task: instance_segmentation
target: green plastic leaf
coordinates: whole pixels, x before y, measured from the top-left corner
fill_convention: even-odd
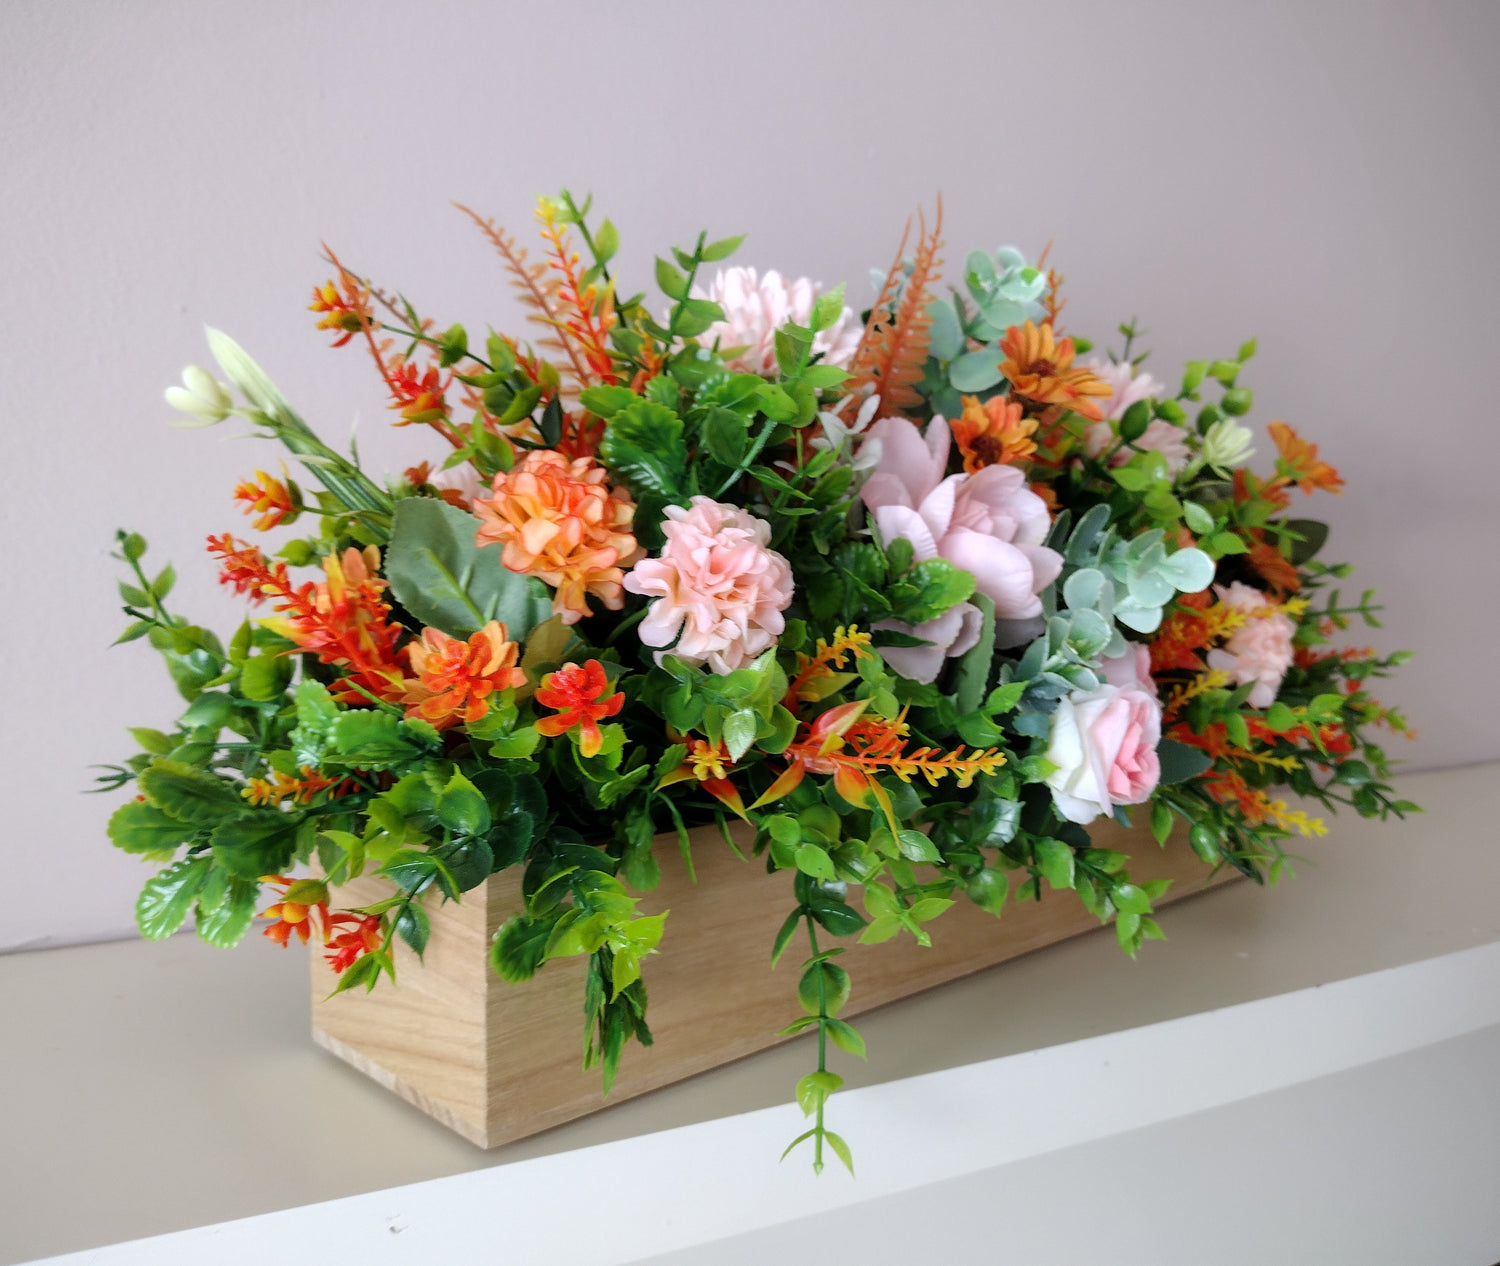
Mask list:
[[[754,743],[759,722],[757,714],[748,707],[734,712],[724,719],[723,724],[722,740],[732,760],[739,761]]]
[[[182,925],[208,875],[212,862],[206,855],[178,861],[165,868],[146,883],[136,903],[136,921],[141,934],[148,939],[159,940],[176,932]]]
[[[294,855],[300,817],[268,808],[221,821],[212,834],[213,859],[235,876],[253,881],[263,875],[279,873],[289,865]]]
[[[863,1037],[853,1026],[842,1020],[835,1018],[825,1022],[825,1030],[830,1040],[842,1050],[861,1059],[866,1059],[866,1049]]]
[[[682,495],[687,466],[687,453],[683,437],[683,422],[670,408],[642,399],[626,407],[609,420],[599,450],[600,459],[623,480],[637,497],[648,493],[672,501]]]
[[[671,299],[681,301],[687,297],[689,286],[688,279],[676,266],[658,256],[655,261],[655,276],[658,287]]]
[[[701,253],[700,258],[705,262],[717,262],[728,257],[737,251],[744,239],[744,234],[717,240],[706,245]]]
[[[1184,501],[1183,506],[1184,518],[1187,526],[1196,535],[1203,536],[1213,531],[1215,524],[1215,520],[1212,514],[1204,507],[1193,501]]]
[[[970,899],[981,908],[997,916],[1001,913],[1009,888],[1008,878],[1002,870],[986,867],[972,875],[966,882],[965,890]]]
[[[245,803],[234,784],[218,776],[177,761],[157,759],[138,778],[140,788],[150,802],[179,821],[197,825],[209,825],[243,811]]]
[[[1117,909],[1125,913],[1139,915],[1149,913],[1151,906],[1150,898],[1142,889],[1132,884],[1120,884],[1110,890],[1110,896]]]
[[[437,799],[436,811],[439,821],[452,832],[465,835],[481,835],[489,829],[491,819],[489,807],[484,797],[463,774],[456,770]]]
[[[1157,753],[1161,771],[1160,784],[1165,785],[1176,784],[1197,776],[1207,770],[1212,764],[1212,758],[1202,751],[1168,738],[1162,738],[1158,744]]]
[[[200,939],[218,948],[232,948],[242,939],[252,923],[260,889],[259,883],[254,880],[234,876],[229,878],[226,889],[221,899],[209,909],[205,909],[205,903],[201,899],[196,916],[196,928]],[[225,873],[219,868],[215,868],[214,876]]]
[[[492,620],[505,623],[510,640],[521,642],[534,627],[551,616],[551,596],[540,581],[508,571],[501,563],[499,549],[477,548],[474,543],[478,522],[474,516],[434,498],[408,498],[396,503],[384,571],[397,600],[420,621],[454,636],[466,638]]]
[[[617,229],[609,219],[605,219],[594,235],[594,254],[597,262],[601,264],[607,263],[617,253],[619,245],[619,234]]]
[[[987,348],[979,351],[964,353],[953,360],[949,372],[949,382],[954,389],[962,393],[974,393],[986,391],[998,384],[1004,378],[1000,369],[1001,355],[996,349]]]
[[[293,660],[285,656],[273,654],[263,654],[249,658],[242,664],[239,680],[239,691],[245,698],[260,702],[276,700],[282,696],[291,680],[294,665]],[[195,706],[209,696],[205,695],[195,702]]]
[[[728,408],[714,407],[709,413],[704,425],[704,438],[710,454],[715,460],[728,467],[737,467],[747,452],[749,443],[746,419],[740,414]]]
[[[153,804],[140,801],[130,801],[116,810],[109,820],[108,835],[114,845],[127,853],[146,854],[169,852],[191,839],[197,828],[170,816]]]
[[[823,1013],[831,1016],[837,1014],[847,1000],[851,987],[851,980],[848,972],[837,964],[826,960],[821,960],[810,964],[804,971],[798,984],[798,999],[809,1014],[819,1014],[821,1000]]]
[[[1053,838],[1042,838],[1035,842],[1035,853],[1038,866],[1043,875],[1054,889],[1070,889],[1074,888],[1076,861],[1074,851],[1066,842]]]

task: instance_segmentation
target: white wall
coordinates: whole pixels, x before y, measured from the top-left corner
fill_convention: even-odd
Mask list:
[[[1056,243],[1074,330],[1107,335],[1119,318],[1140,315],[1166,371],[1186,357],[1223,355],[1258,334],[1255,421],[1291,420],[1344,472],[1350,491],[1307,506],[1334,524],[1331,556],[1351,559],[1391,607],[1379,645],[1421,652],[1386,696],[1408,708],[1423,739],[1404,752],[1418,768],[1500,758],[1497,644],[1495,342],[1499,7],[1488,4],[1170,5],[859,2],[824,4],[143,3],[12,0],[1,9],[0,264],[6,315],[0,389],[4,412],[5,686],[0,950],[131,934],[131,901],[147,870],[109,848],[102,828],[118,797],[80,797],[90,765],[127,754],[126,726],[169,722],[176,697],[145,645],[106,650],[120,623],[108,550],[117,524],[136,528],[181,569],[180,604],[225,626],[236,618],[199,547],[208,531],[245,530],[228,497],[235,480],[276,458],[266,447],[169,430],[159,392],[204,351],[201,325],[222,326],[254,352],[309,419],[337,437],[357,418],[372,466],[411,455],[423,437],[389,430],[376,382],[355,347],[333,353],[305,311],[322,240],[442,321],[516,328],[517,312],[495,260],[448,202],[461,199],[525,231],[533,193],[592,188],[625,237],[620,272],[648,284],[650,255],[697,232],[750,232],[742,261],[839,280],[867,300],[867,268],[885,265],[906,212],[944,192],[952,267],[972,245]]]

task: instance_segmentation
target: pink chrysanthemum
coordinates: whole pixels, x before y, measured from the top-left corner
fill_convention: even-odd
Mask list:
[[[790,320],[806,327],[811,319],[813,305],[824,287],[804,277],[788,281],[773,269],[760,278],[754,268],[733,267],[717,272],[706,294],[695,286],[692,296],[718,302],[727,318],[708,327],[700,341],[710,346],[717,342],[722,348],[745,347],[745,351],[728,362],[730,369],[774,378],[779,373],[774,348],[774,332]],[[824,363],[846,368],[858,347],[864,328],[847,305],[834,325],[814,335],[812,354],[822,353]]]
[[[785,557],[767,548],[770,525],[741,508],[696,495],[688,508],[668,506],[663,526],[666,542],[659,558],[640,561],[624,578],[625,590],[655,599],[637,630],[643,644],[671,649],[671,653],[693,664],[707,663],[716,673],[728,674],[773,645],[785,626],[783,614],[793,595],[793,577]]]

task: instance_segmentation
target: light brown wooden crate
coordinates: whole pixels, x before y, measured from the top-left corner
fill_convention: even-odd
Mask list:
[[[774,935],[793,905],[790,874],[766,874],[761,860],[742,862],[711,827],[692,832],[697,885],[689,883],[672,834],[657,841],[662,883],[641,901],[642,914],[671,910],[660,952],[643,963],[654,1046],[628,1046],[609,1100],[601,1099],[599,1072],[581,1069],[584,959],[554,960],[528,982],[508,985],[489,969],[486,950],[497,928],[520,907],[518,869],[495,876],[462,900],[429,907],[433,931],[422,963],[402,945],[396,954],[398,982],[329,996],[337,981],[319,953],[312,956],[313,1034],[319,1044],[479,1146],[489,1148],[532,1134],[784,1041],[777,1032],[801,1013],[795,995],[800,949],[792,946],[774,973],[769,962]],[[1000,920],[962,899],[931,926],[933,947],[921,948],[908,935],[879,945],[849,945],[841,963],[851,971],[855,987],[843,1014],[856,1014],[1098,927],[1074,896],[1048,893],[1041,902],[1007,906]],[[1163,902],[1179,899],[1231,878],[1232,872],[1208,880],[1209,871],[1176,835],[1160,850],[1146,833],[1099,822],[1090,829],[1096,845],[1130,852],[1133,878],[1177,880]],[[388,895],[389,885],[364,877],[334,892],[335,905],[356,908]]]

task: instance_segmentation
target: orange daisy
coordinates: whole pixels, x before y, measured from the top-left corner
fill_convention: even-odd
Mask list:
[[[1342,492],[1343,480],[1334,467],[1318,459],[1318,446],[1303,439],[1288,425],[1280,421],[1273,421],[1267,428],[1279,451],[1278,473],[1290,482],[1296,482],[1303,492],[1309,494],[1319,488],[1338,494]]]
[[[1036,452],[1036,445],[1031,438],[1037,428],[1037,419],[1025,417],[1023,407],[1018,401],[1002,396],[995,396],[982,404],[974,396],[964,396],[962,416],[950,424],[964,458],[964,470],[972,474],[989,465],[1013,463],[1029,457]]]
[[[1087,369],[1073,367],[1076,350],[1072,338],[1055,339],[1052,325],[1046,321],[1039,327],[1029,319],[1023,325],[1009,327],[999,347],[1007,358],[999,368],[1012,385],[1015,393],[1037,403],[1061,405],[1093,421],[1102,421],[1102,411],[1091,397],[1108,398],[1112,389]]]

